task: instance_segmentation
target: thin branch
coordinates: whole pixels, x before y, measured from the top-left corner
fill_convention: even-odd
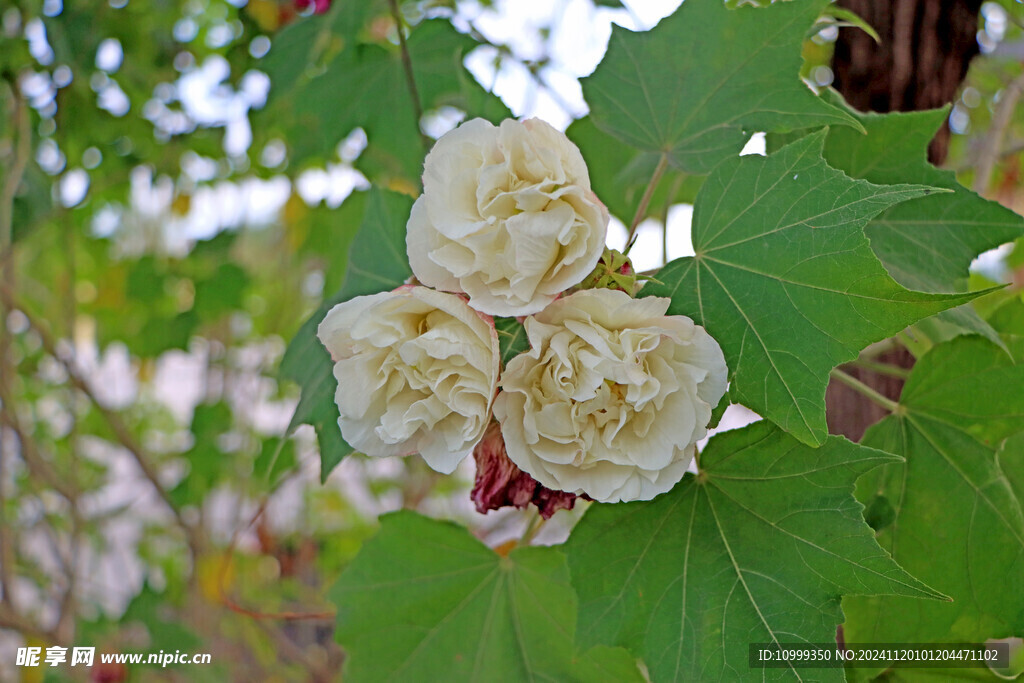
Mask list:
[[[630,226],[627,236],[626,243],[626,250],[627,252],[635,235],[639,225],[642,221],[647,211],[655,190],[668,165],[668,152],[663,152],[642,197]]]
[[[0,604],[7,606],[11,611],[15,609],[13,597],[13,570],[16,552],[16,543],[13,537],[13,526],[8,521],[5,514],[6,504],[5,495],[2,489],[7,476],[6,467],[6,450],[4,442],[9,437],[6,428],[0,432],[0,592]],[[2,410],[6,411],[6,401]]]
[[[998,153],[998,160],[1000,161],[1017,155],[1024,151],[1024,141],[1019,140],[1010,143]],[[954,166],[947,166],[943,167],[958,173],[975,169],[977,162],[973,157],[978,156],[976,152],[972,157],[963,162]]]
[[[14,124],[13,154],[3,185],[0,189],[0,286],[14,288],[13,229],[14,202],[31,155],[31,132],[28,106],[12,76],[6,76],[11,99],[11,120]],[[13,430],[5,418],[4,428],[0,434],[0,587],[2,604],[14,610],[13,578],[15,550],[13,527],[5,518],[6,500],[4,487],[6,479],[9,450],[13,452],[13,440],[8,433]],[[0,417],[11,417],[16,420],[9,383],[16,372],[11,356],[11,339],[6,324],[8,307],[0,304],[0,404]],[[17,437],[24,443],[21,433]]]
[[[546,60],[532,61],[526,60],[519,56],[506,44],[495,42],[489,38],[469,20],[468,25],[468,33],[475,41],[498,51],[498,59],[508,58],[520,65],[534,81],[537,87],[543,89],[554,102],[570,117],[575,120],[581,118],[586,115],[586,111],[582,111],[572,106],[553,85],[549,83],[543,74],[542,67],[546,64]],[[495,69],[494,79],[489,90],[492,94],[500,70],[500,66]]]
[[[257,523],[264,514],[269,503],[269,499],[277,489],[268,493],[243,529],[236,528],[228,545],[221,555],[218,577],[218,594],[221,604],[233,612],[258,620],[298,621],[309,620],[315,621],[332,620],[336,617],[335,611],[303,612],[265,612],[249,609],[239,604],[228,594],[227,585],[228,574],[234,559],[234,555],[241,531],[247,530]]]
[[[69,641],[73,641],[78,621],[77,606],[77,597],[79,578],[77,569],[79,565],[80,547],[79,540],[82,534],[83,525],[79,505],[79,417],[75,389],[68,387],[67,398],[71,423],[67,439],[68,447],[68,478],[75,496],[68,498],[69,508],[68,550],[69,558],[66,568],[67,583],[60,602],[59,615],[55,630]],[[62,206],[59,221],[64,233],[64,250],[67,261],[67,273],[65,294],[65,331],[73,339],[77,321],[77,298],[74,290],[78,272],[76,253],[75,226],[69,215],[67,207]],[[69,351],[69,360],[77,362],[73,343]]]
[[[852,376],[836,368],[831,371],[830,376],[864,396],[891,413],[896,413],[901,412],[899,404],[887,398],[869,386]]]
[[[390,9],[395,24],[399,42],[403,67],[405,74],[406,82],[413,104],[417,127],[425,150],[429,150],[431,146],[429,139],[423,134],[419,127],[423,118],[423,108],[415,79],[414,71],[404,31],[404,22],[397,0],[390,0]]]
[[[28,619],[10,610],[6,605],[0,604],[0,629],[7,629],[16,631],[25,636],[31,637],[47,643],[57,643],[61,642],[56,633],[44,630]]]
[[[311,681],[325,681],[334,679],[333,672],[318,658],[310,657],[307,652],[294,643],[290,637],[276,628],[263,622],[257,621],[254,625],[275,641],[279,653],[306,669],[312,676]]]
[[[47,327],[14,298],[14,293],[4,287],[0,287],[0,298],[6,307],[20,310],[27,318],[30,326],[39,335],[44,351],[57,360],[67,371],[71,384],[88,398],[109,426],[116,439],[131,455],[145,478],[149,481],[159,497],[172,514],[185,533],[190,547],[197,558],[202,542],[197,530],[184,519],[181,512],[159,480],[157,473],[151,462],[152,457],[135,439],[119,414],[103,405],[86,379],[74,362],[58,351],[57,346]]]
[[[74,500],[77,493],[73,486],[59,476],[52,468],[47,460],[39,451],[35,443],[25,431],[13,409],[8,410],[9,396],[3,396],[4,408],[0,413],[0,424],[16,436],[20,445],[20,454],[31,474],[56,491],[63,497],[69,501]]]
[[[992,174],[999,159],[1005,134],[1010,124],[1017,103],[1024,91],[1024,73],[1014,79],[1003,91],[993,116],[990,128],[983,141],[976,166],[976,172],[972,189],[982,195],[988,188]]]

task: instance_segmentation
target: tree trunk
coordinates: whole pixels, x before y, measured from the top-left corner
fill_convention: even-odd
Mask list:
[[[854,28],[841,28],[835,48],[833,67],[835,75],[834,86],[852,106],[862,111],[911,111],[942,107],[953,100],[966,73],[971,59],[979,50],[976,38],[981,0],[840,0],[838,4],[854,12],[875,28],[882,40],[879,45],[864,31]],[[932,142],[929,159],[939,165],[946,157],[950,132],[945,124]]]
[[[856,13],[876,30],[882,40],[880,45],[859,28],[840,28],[833,60],[834,86],[852,106],[862,111],[910,111],[942,107],[954,99],[967,72],[970,61],[978,51],[976,37],[981,0],[839,0],[838,4]],[[885,411],[846,387],[832,382],[826,394],[829,431],[858,441],[868,426],[884,416]],[[896,400],[902,387],[901,380],[854,369],[850,373],[887,397]],[[929,161],[940,165],[946,158],[950,133],[947,122],[933,139],[929,149]],[[877,360],[909,368],[914,359],[905,349],[887,353]]]

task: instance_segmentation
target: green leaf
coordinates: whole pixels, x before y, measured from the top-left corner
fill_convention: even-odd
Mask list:
[[[140,592],[134,597],[121,618],[122,623],[139,622],[145,626],[154,642],[158,637],[168,652],[175,650],[194,651],[202,646],[202,638],[178,619],[169,618],[168,604],[170,596],[153,588],[147,579]]]
[[[187,473],[169,493],[172,500],[179,505],[191,504],[196,505],[201,504],[205,496],[223,480],[234,464],[235,454],[223,452],[218,443],[218,438],[233,427],[233,414],[229,405],[222,401],[214,403],[201,403],[195,407],[191,424],[191,433],[194,439],[192,447],[182,455],[184,460],[188,462],[189,468]]]
[[[253,479],[266,484],[267,488],[272,490],[279,481],[282,475],[292,470],[297,464],[294,441],[289,439],[266,439],[262,444],[260,451],[253,464]]]
[[[643,681],[629,655],[619,649],[599,648],[577,659],[573,650],[577,609],[565,557],[555,548],[526,547],[513,550],[506,558],[498,555],[477,540],[463,527],[426,518],[407,510],[381,517],[381,531],[365,545],[330,593],[338,608],[337,638],[346,651],[346,681],[435,681],[608,680]]]
[[[1013,491],[1013,495],[1019,502],[1024,500],[1024,431],[1010,437],[1002,443],[997,459],[1000,468],[1005,475]]]
[[[993,446],[1007,437],[1024,429],[1024,392],[1016,390],[1024,386],[1024,365],[1015,365],[1009,356],[986,340],[970,335],[936,347],[920,360],[903,388],[900,403],[913,413],[926,415],[929,420],[939,421],[966,432],[984,443]]]
[[[829,164],[855,177],[881,184],[912,181],[949,189],[952,193],[935,194],[912,200],[889,209],[873,220],[865,230],[873,250],[896,281],[910,289],[934,292],[967,291],[968,266],[977,255],[1024,235],[1024,218],[995,202],[986,200],[959,184],[953,172],[940,170],[927,162],[927,148],[935,132],[947,118],[948,108],[923,112],[868,114],[851,111],[867,132],[866,136],[849,129],[834,128],[830,130],[824,148],[824,157]],[[963,332],[984,334],[998,343],[998,338],[970,306],[964,306],[939,314],[938,319]],[[844,105],[838,95],[832,94],[833,101]]]
[[[411,274],[406,255],[405,227],[413,200],[405,195],[375,189],[370,192],[362,224],[352,242],[345,282],[340,291],[329,298],[302,326],[287,348],[280,367],[281,376],[301,385],[302,393],[289,427],[289,432],[300,424],[311,424],[316,429],[321,455],[321,479],[325,480],[333,468],[354,449],[342,439],[338,423],[339,414],[334,399],[337,384],[333,375],[333,364],[329,354],[316,337],[316,330],[321,320],[334,305],[358,296],[390,290],[402,285]]]
[[[336,144],[358,126],[367,133],[368,145],[358,164],[372,179],[398,176],[418,185],[425,151],[399,48],[388,43],[359,43],[356,35],[367,17],[354,9],[341,9],[334,20],[347,26],[326,37],[311,33],[313,29],[297,27],[293,32],[302,34],[275,45],[267,72],[278,89],[265,117],[289,123],[284,136],[291,148],[290,160],[300,165],[306,159],[332,157]],[[512,115],[497,96],[485,91],[463,66],[463,58],[479,44],[444,20],[426,20],[413,27],[407,41],[418,92],[424,112],[448,105],[465,111],[469,117],[482,116],[496,122]],[[306,69],[298,70],[293,62],[307,63]],[[347,2],[338,4],[356,6],[363,3]],[[311,51],[310,44],[322,46]]]
[[[514,318],[504,318],[500,317],[494,319],[495,328],[498,335],[500,353],[503,366],[507,364],[512,358],[521,353],[530,349],[524,326]]]
[[[132,352],[143,358],[155,358],[167,350],[176,349],[187,350],[189,342],[199,323],[198,316],[191,310],[167,317],[157,316],[147,317],[140,332],[131,341],[130,347]]]
[[[222,263],[211,277],[200,279],[195,282],[195,295],[193,309],[202,320],[210,320],[228,311],[235,310],[242,307],[244,293],[249,285],[250,279],[246,271],[235,263]]]
[[[832,436],[818,449],[807,447],[765,421],[713,437],[700,458],[700,474],[687,476],[670,492],[647,502],[591,506],[565,545],[574,583],[580,597],[580,644],[623,645],[642,657],[654,680],[762,680],[763,671],[748,668],[748,644],[754,642],[830,642],[842,618],[840,594],[893,594],[930,598],[943,597],[906,573],[877,544],[852,493],[856,477],[879,465],[895,462],[897,458]],[[841,670],[818,670],[822,680],[844,680]],[[768,669],[767,673],[796,680],[795,672]]]
[[[642,151],[668,153],[674,166],[688,172],[705,173],[721,161],[739,152],[752,131],[784,131],[831,124],[857,126],[855,118],[822,100],[800,81],[801,47],[805,30],[813,24],[827,3],[822,0],[778,2],[766,8],[743,7],[729,10],[721,0],[687,0],[679,9],[648,32],[636,33],[615,25],[605,57],[591,76],[582,80],[583,93],[590,107],[592,120],[600,128]]]
[[[865,476],[858,484],[858,497],[872,507],[876,499],[885,497],[895,512],[892,521],[878,533],[878,540],[906,570],[953,598],[951,603],[928,603],[893,597],[845,598],[842,606],[848,618],[844,630],[848,642],[982,642],[989,638],[1020,635],[1024,629],[1024,581],[1020,580],[1024,557],[1024,517],[1020,488],[1023,440],[1016,437],[1006,442],[1007,448],[996,457],[999,440],[1010,433],[1024,431],[1024,365],[1013,365],[1003,350],[981,337],[969,335],[937,346],[918,360],[905,386],[898,411],[867,431],[863,443],[905,456],[906,463],[893,464]]]
[[[826,131],[820,131],[785,147],[768,157],[744,156],[723,163],[708,178],[695,204],[693,234],[696,256],[674,260],[656,275],[658,282],[645,285],[640,294],[672,297],[669,313],[684,313],[703,325],[722,347],[731,373],[731,401],[745,404],[810,445],[821,443],[826,435],[824,396],[831,369],[856,357],[863,347],[896,333],[912,322],[971,299],[977,294],[941,295],[908,291],[892,280],[872,252],[861,230],[867,221],[891,205],[934,191],[919,185],[880,186],[852,179],[828,166],[819,155]]]
[[[1024,297],[1018,294],[1006,301],[992,312],[988,319],[988,323],[1000,334],[1000,338],[1017,362],[1024,362]]]
[[[830,25],[859,28],[869,35],[877,44],[881,44],[882,41],[876,30],[861,17],[851,10],[834,5],[829,5],[824,11],[824,16],[830,18],[835,21],[825,22]]]

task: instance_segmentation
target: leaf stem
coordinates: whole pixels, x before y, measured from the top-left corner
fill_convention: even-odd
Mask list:
[[[830,376],[866,397],[878,405],[892,413],[898,411],[899,405],[881,394],[869,386],[845,372],[837,368],[831,371]]]
[[[390,8],[392,17],[395,23],[400,48],[403,67],[405,73],[406,83],[411,97],[416,118],[416,125],[425,150],[429,150],[432,145],[419,128],[423,117],[423,109],[422,104],[416,83],[411,58],[404,31],[404,22],[397,0],[389,0]]]
[[[529,508],[529,520],[522,536],[521,537],[518,545],[523,546],[529,546],[543,525],[545,521],[536,508]]]
[[[868,359],[859,359],[852,362],[851,365],[879,374],[886,375],[903,379],[907,379],[910,374],[909,370],[893,365]]]
[[[636,232],[646,213],[655,190],[668,165],[668,152],[663,152],[642,197],[632,221],[629,229],[626,241],[626,247],[624,253],[628,253]]]

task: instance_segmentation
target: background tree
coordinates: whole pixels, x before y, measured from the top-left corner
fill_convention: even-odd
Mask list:
[[[577,98],[568,52],[585,50],[570,40],[599,11],[640,26],[640,4],[555,2],[550,15],[509,37],[491,4],[439,0],[294,3],[271,0],[179,0],[157,3],[14,0],[0,11],[0,328],[0,653],[21,645],[92,644],[104,652],[168,651],[213,652],[213,666],[103,671],[104,681],[156,675],[171,680],[335,680],[347,655],[335,642],[335,603],[348,595],[357,621],[401,610],[395,595],[376,595],[352,573],[331,589],[362,548],[365,563],[400,548],[429,579],[433,526],[410,514],[393,518],[371,544],[381,513],[401,508],[456,520],[506,555],[516,538],[562,541],[584,510],[560,514],[542,527],[515,509],[480,517],[469,502],[472,468],[442,478],[415,459],[376,461],[353,454],[338,434],[331,386],[317,383],[330,361],[311,335],[317,311],[368,286],[362,269],[399,284],[407,265],[381,256],[381,247],[404,223],[427,147],[461,118],[541,114],[561,120],[588,160],[594,189],[621,223],[621,235],[658,228],[667,238],[674,208],[693,201],[712,165],[696,153],[668,163],[596,125],[599,97]],[[837,28],[850,18],[826,13],[804,40],[804,76],[816,86],[834,85],[858,109],[924,109],[953,100],[948,151],[931,153],[978,190],[1020,211],[1020,161],[1021,17],[1017,3],[901,2],[848,5],[880,33],[880,47],[860,28]],[[594,617],[597,596],[580,593],[578,624],[569,573],[537,549],[520,549],[501,562],[467,536],[458,542],[488,571],[502,571],[565,610],[544,626],[559,649],[553,670],[579,665],[636,677],[617,648],[599,646],[579,660],[564,635],[577,628],[580,642],[631,643],[637,624],[623,616],[618,636]],[[883,413],[859,392],[830,407],[833,430],[858,438]],[[590,556],[585,541],[617,526],[616,513],[596,509],[571,545],[573,578],[608,559]],[[994,330],[996,311],[1020,291],[1021,248],[1004,259],[1019,275],[1012,287],[979,300],[967,316],[981,330]],[[927,320],[894,337],[916,357],[950,335]],[[689,26],[714,59],[694,59],[710,71],[732,46],[709,39],[707,26]],[[889,498],[859,491],[883,543]],[[848,375],[875,383],[881,355],[842,367]],[[706,452],[709,467],[753,432],[728,436]],[[352,654],[366,646],[351,618],[338,628]],[[831,137],[824,148],[828,162],[842,168],[843,139]],[[835,514],[829,527],[865,529],[860,517]],[[894,401],[906,371],[887,367],[896,380],[881,391]],[[932,418],[947,408],[910,400],[910,409]],[[980,274],[954,288],[962,294],[990,283]],[[838,512],[853,502],[824,495],[818,503]],[[511,607],[534,609],[522,590],[508,594]],[[779,83],[805,94],[795,75],[780,69]],[[640,515],[657,525],[668,498]],[[828,457],[854,458],[847,446],[828,446]],[[409,535],[427,540],[423,548],[404,551]],[[62,667],[51,674],[75,680],[84,675]],[[849,467],[856,474],[874,464],[863,458]],[[960,82],[977,45],[983,53]],[[14,674],[4,653],[0,679]],[[1013,371],[992,360],[1000,378]],[[817,586],[823,603],[836,592]],[[994,441],[1004,432],[981,425]]]

